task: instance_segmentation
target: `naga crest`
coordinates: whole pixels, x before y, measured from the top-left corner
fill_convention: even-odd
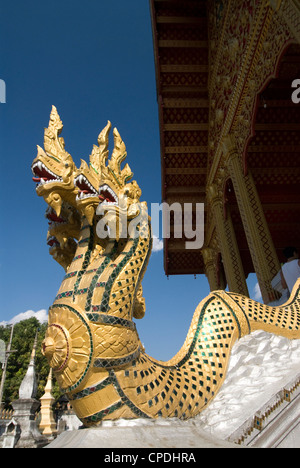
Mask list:
[[[98,138],[98,146],[94,145],[90,158],[89,166],[84,160],[81,160],[81,166],[76,172],[74,183],[78,189],[78,193],[76,197],[77,206],[82,215],[86,217],[90,225],[92,225],[95,214],[99,216],[106,215],[102,222],[102,227],[107,227],[110,237],[115,233],[114,238],[127,237],[125,219],[129,220],[139,215],[141,210],[146,211],[146,206],[145,202],[141,204],[139,202],[141,191],[136,181],[128,182],[132,179],[133,174],[128,164],[122,169],[121,165],[127,156],[126,147],[117,129],[113,129],[114,143],[114,149],[110,159],[108,160],[109,153],[108,148],[109,141],[108,137],[111,129],[111,124],[108,120],[107,126],[103,129]],[[100,226],[97,234],[101,229]],[[103,238],[103,234],[99,236]]]
[[[137,183],[131,180],[133,174],[128,164],[122,165],[127,155],[125,145],[116,129],[113,130],[114,148],[109,160],[108,139],[111,126],[110,121],[100,134],[87,163],[83,160],[78,170],[65,148],[61,136],[62,122],[53,106],[48,127],[45,131],[45,150],[38,147],[38,154],[32,165],[37,194],[43,197],[48,205],[46,216],[49,222],[48,239],[51,254],[65,268],[66,272],[54,302],[49,309],[48,327],[43,346],[43,353],[47,358],[62,391],[66,393],[77,415],[86,426],[97,425],[104,419],[175,417],[184,419],[194,417],[207,406],[217,393],[224,381],[232,348],[236,340],[258,329],[295,339],[300,339],[300,279],[296,284],[288,303],[278,307],[269,307],[232,292],[214,291],[199,303],[183,346],[173,358],[165,363],[147,355],[139,338],[134,319],[144,317],[145,307],[141,284],[150,257],[152,244],[150,225],[146,204],[140,201],[141,191]]]
[[[59,218],[63,199],[73,206],[75,205],[76,189],[74,185],[74,177],[75,165],[71,156],[65,149],[64,139],[60,135],[63,129],[63,125],[55,106],[52,106],[52,110],[50,116],[49,126],[44,130],[44,150],[39,145],[37,155],[32,164],[31,168],[34,176],[33,180],[37,183],[36,188],[36,193],[44,198],[47,204],[51,206],[55,211]]]
[[[90,225],[92,224],[96,209],[100,202],[99,195],[99,190],[101,182],[102,169],[103,168],[108,157],[108,135],[111,128],[111,124],[109,121],[107,125],[103,130],[98,137],[98,146],[94,145],[89,160],[89,165],[83,160],[81,160],[81,166],[76,172],[74,183],[78,189],[78,193],[76,199],[77,206],[82,215],[86,217]]]

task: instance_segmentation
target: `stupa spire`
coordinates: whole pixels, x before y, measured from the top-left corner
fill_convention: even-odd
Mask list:
[[[34,343],[29,364],[26,374],[20,386],[19,391],[19,399],[31,399],[36,397],[37,391],[37,384],[35,372],[35,362],[37,343],[38,332],[36,332]]]

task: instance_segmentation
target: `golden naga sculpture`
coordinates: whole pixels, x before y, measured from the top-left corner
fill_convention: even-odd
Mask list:
[[[151,240],[150,221],[146,213],[146,204],[140,202],[141,191],[135,181],[130,182],[133,175],[128,165],[121,169],[121,164],[126,157],[126,148],[118,132],[114,129],[114,151],[108,160],[108,145],[109,123],[101,133],[90,157],[89,165],[84,162],[76,169],[71,157],[65,150],[60,137],[62,123],[54,107],[51,114],[49,127],[45,132],[45,151],[39,148],[32,167],[38,195],[42,195],[58,217],[65,215],[66,206],[72,214],[63,225],[51,226],[51,234],[57,241],[57,246],[63,258],[68,239],[77,238],[76,250],[71,253],[72,261],[67,260],[70,250],[65,256],[66,273],[54,302],[49,311],[49,322],[43,350],[61,388],[68,396],[76,413],[85,426],[97,425],[104,419],[173,417],[188,418],[193,417],[205,408],[215,396],[224,381],[232,347],[238,339],[258,329],[295,339],[300,339],[300,303],[299,299],[300,281],[296,285],[288,303],[280,307],[268,307],[238,294],[215,291],[201,301],[196,310],[185,342],[175,357],[166,362],[158,361],[147,355],[140,341],[133,318],[142,317],[145,311],[141,283],[151,252]],[[73,229],[79,216],[81,220],[80,229]]]

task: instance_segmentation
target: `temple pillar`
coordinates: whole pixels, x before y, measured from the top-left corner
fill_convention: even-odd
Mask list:
[[[246,236],[254,267],[258,280],[264,302],[268,303],[277,299],[277,294],[273,289],[271,285],[271,281],[281,268],[278,259],[257,191],[250,170],[245,176],[242,169],[242,164],[234,143],[234,139],[229,136],[224,142],[224,149],[227,165],[234,188]]]
[[[208,187],[207,193],[213,213],[217,234],[219,246],[222,256],[228,286],[230,291],[249,296],[248,290],[243,267],[235,235],[230,215],[225,220],[222,197],[216,185],[213,184]]]
[[[218,258],[218,254],[214,249],[210,248],[205,248],[201,250],[201,252],[203,257],[205,269],[205,274],[208,280],[210,286],[210,290],[212,291],[216,290],[221,289],[219,284],[218,277],[218,264],[217,266]]]

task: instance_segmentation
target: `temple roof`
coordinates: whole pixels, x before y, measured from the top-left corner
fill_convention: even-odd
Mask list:
[[[162,181],[162,199],[170,205],[175,202],[186,203],[204,203],[207,166],[207,156],[209,113],[208,86],[209,67],[208,60],[208,37],[206,0],[192,1],[156,1],[151,1],[156,70],[157,89],[159,108],[161,147]],[[197,251],[187,251],[184,246],[186,239],[175,239],[165,239],[165,268],[166,274],[174,274],[203,273],[203,262],[201,253]]]

